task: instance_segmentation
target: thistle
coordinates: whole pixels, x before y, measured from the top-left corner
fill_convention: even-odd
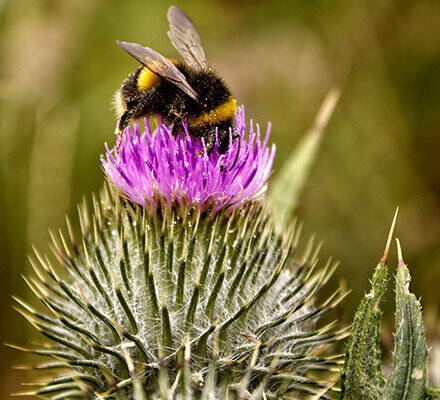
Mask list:
[[[203,151],[203,141],[194,140],[184,133],[174,138],[168,126],[162,124],[152,133],[147,122],[142,135],[138,125],[125,131],[120,152],[107,150],[106,158],[101,160],[109,181],[97,197],[93,196],[92,211],[83,203],[79,208],[80,238],[75,237],[69,219],[66,234],[52,235],[52,258],[36,250],[30,260],[36,275],[24,279],[46,310],[41,311],[17,298],[19,312],[49,341],[44,347],[20,349],[53,359],[26,368],[46,371],[45,377],[36,389],[23,394],[52,399],[181,399],[304,398],[309,395],[326,399],[334,397],[334,381],[327,376],[338,371],[342,361],[339,355],[326,354],[327,346],[347,336],[347,329],[336,329],[334,322],[322,327],[317,320],[341,302],[346,293],[338,290],[327,300],[317,301],[316,293],[326,284],[335,268],[334,262],[318,268],[318,247],[311,241],[302,254],[298,249],[300,226],[294,226],[280,233],[275,229],[264,195],[275,151],[268,148],[268,133],[262,140],[258,124],[247,133],[242,107],[236,116],[239,139],[232,142],[227,153],[220,155],[216,148],[209,153]]]
[[[217,140],[209,156],[203,140],[198,140],[191,137],[185,125],[185,131],[174,138],[169,127],[160,123],[156,132],[152,136],[149,123],[145,120],[145,131],[141,136],[138,122],[134,126],[132,132],[127,128],[122,138],[124,144],[116,156],[116,149],[110,151],[107,146],[106,159],[100,160],[109,179],[132,201],[145,207],[157,207],[158,195],[170,206],[182,207],[185,203],[190,207],[195,207],[204,211],[209,209],[215,213],[221,209],[229,208],[231,210],[249,201],[263,199],[275,154],[275,146],[267,147],[270,131],[270,125],[262,141],[259,124],[254,132],[252,120],[249,132],[249,138],[246,140],[246,124],[244,106],[235,114],[237,139],[230,145],[226,154],[220,154]]]

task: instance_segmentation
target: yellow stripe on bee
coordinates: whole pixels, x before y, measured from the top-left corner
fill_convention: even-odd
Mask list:
[[[141,90],[147,90],[152,88],[159,80],[159,76],[154,73],[146,67],[144,67],[140,72],[138,76],[137,83],[138,89]]]
[[[236,101],[234,98],[230,97],[226,102],[218,106],[212,110],[204,113],[199,116],[195,117],[190,117],[188,120],[189,125],[193,128],[200,128],[207,125],[216,125],[231,118],[235,113],[237,109],[236,105]]]

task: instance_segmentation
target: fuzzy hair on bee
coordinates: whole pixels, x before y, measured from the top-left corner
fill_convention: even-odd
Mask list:
[[[117,119],[119,120],[127,110],[124,99],[123,99],[121,90],[119,88],[114,94],[112,99],[112,103],[111,104],[114,111]]]
[[[177,6],[171,6],[168,11],[169,28],[168,35],[172,44],[185,61],[182,63],[166,58],[154,50],[136,43],[117,41],[118,45],[142,65],[127,77],[120,88],[115,94],[113,103],[119,120],[118,127],[120,141],[123,132],[130,122],[142,117],[159,117],[172,127],[174,136],[183,131],[183,124],[186,120],[189,134],[196,139],[204,139],[208,152],[212,151],[217,140],[219,152],[224,154],[229,147],[231,138],[235,139],[235,121],[236,103],[227,84],[209,65],[196,27],[187,15]]]

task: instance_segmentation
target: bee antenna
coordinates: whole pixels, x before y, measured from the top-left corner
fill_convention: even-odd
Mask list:
[[[235,166],[238,160],[238,157],[241,150],[241,137],[240,135],[236,135],[239,137],[239,142],[238,147],[235,158],[233,165],[230,167],[228,171],[231,171]]]

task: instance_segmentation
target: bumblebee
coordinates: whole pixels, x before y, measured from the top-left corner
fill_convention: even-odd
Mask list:
[[[132,121],[142,117],[160,116],[171,127],[174,136],[183,130],[183,120],[187,123],[189,133],[193,138],[204,139],[208,152],[211,152],[215,144],[217,133],[219,153],[225,153],[229,146],[231,138],[235,138],[234,130],[236,102],[224,80],[209,67],[199,34],[195,26],[188,16],[177,6],[171,6],[168,11],[169,30],[168,35],[172,44],[184,59],[185,64],[168,59],[152,49],[136,43],[117,41],[118,45],[142,65],[126,79],[115,95],[115,104],[119,120],[118,129],[120,139],[124,129]]]

